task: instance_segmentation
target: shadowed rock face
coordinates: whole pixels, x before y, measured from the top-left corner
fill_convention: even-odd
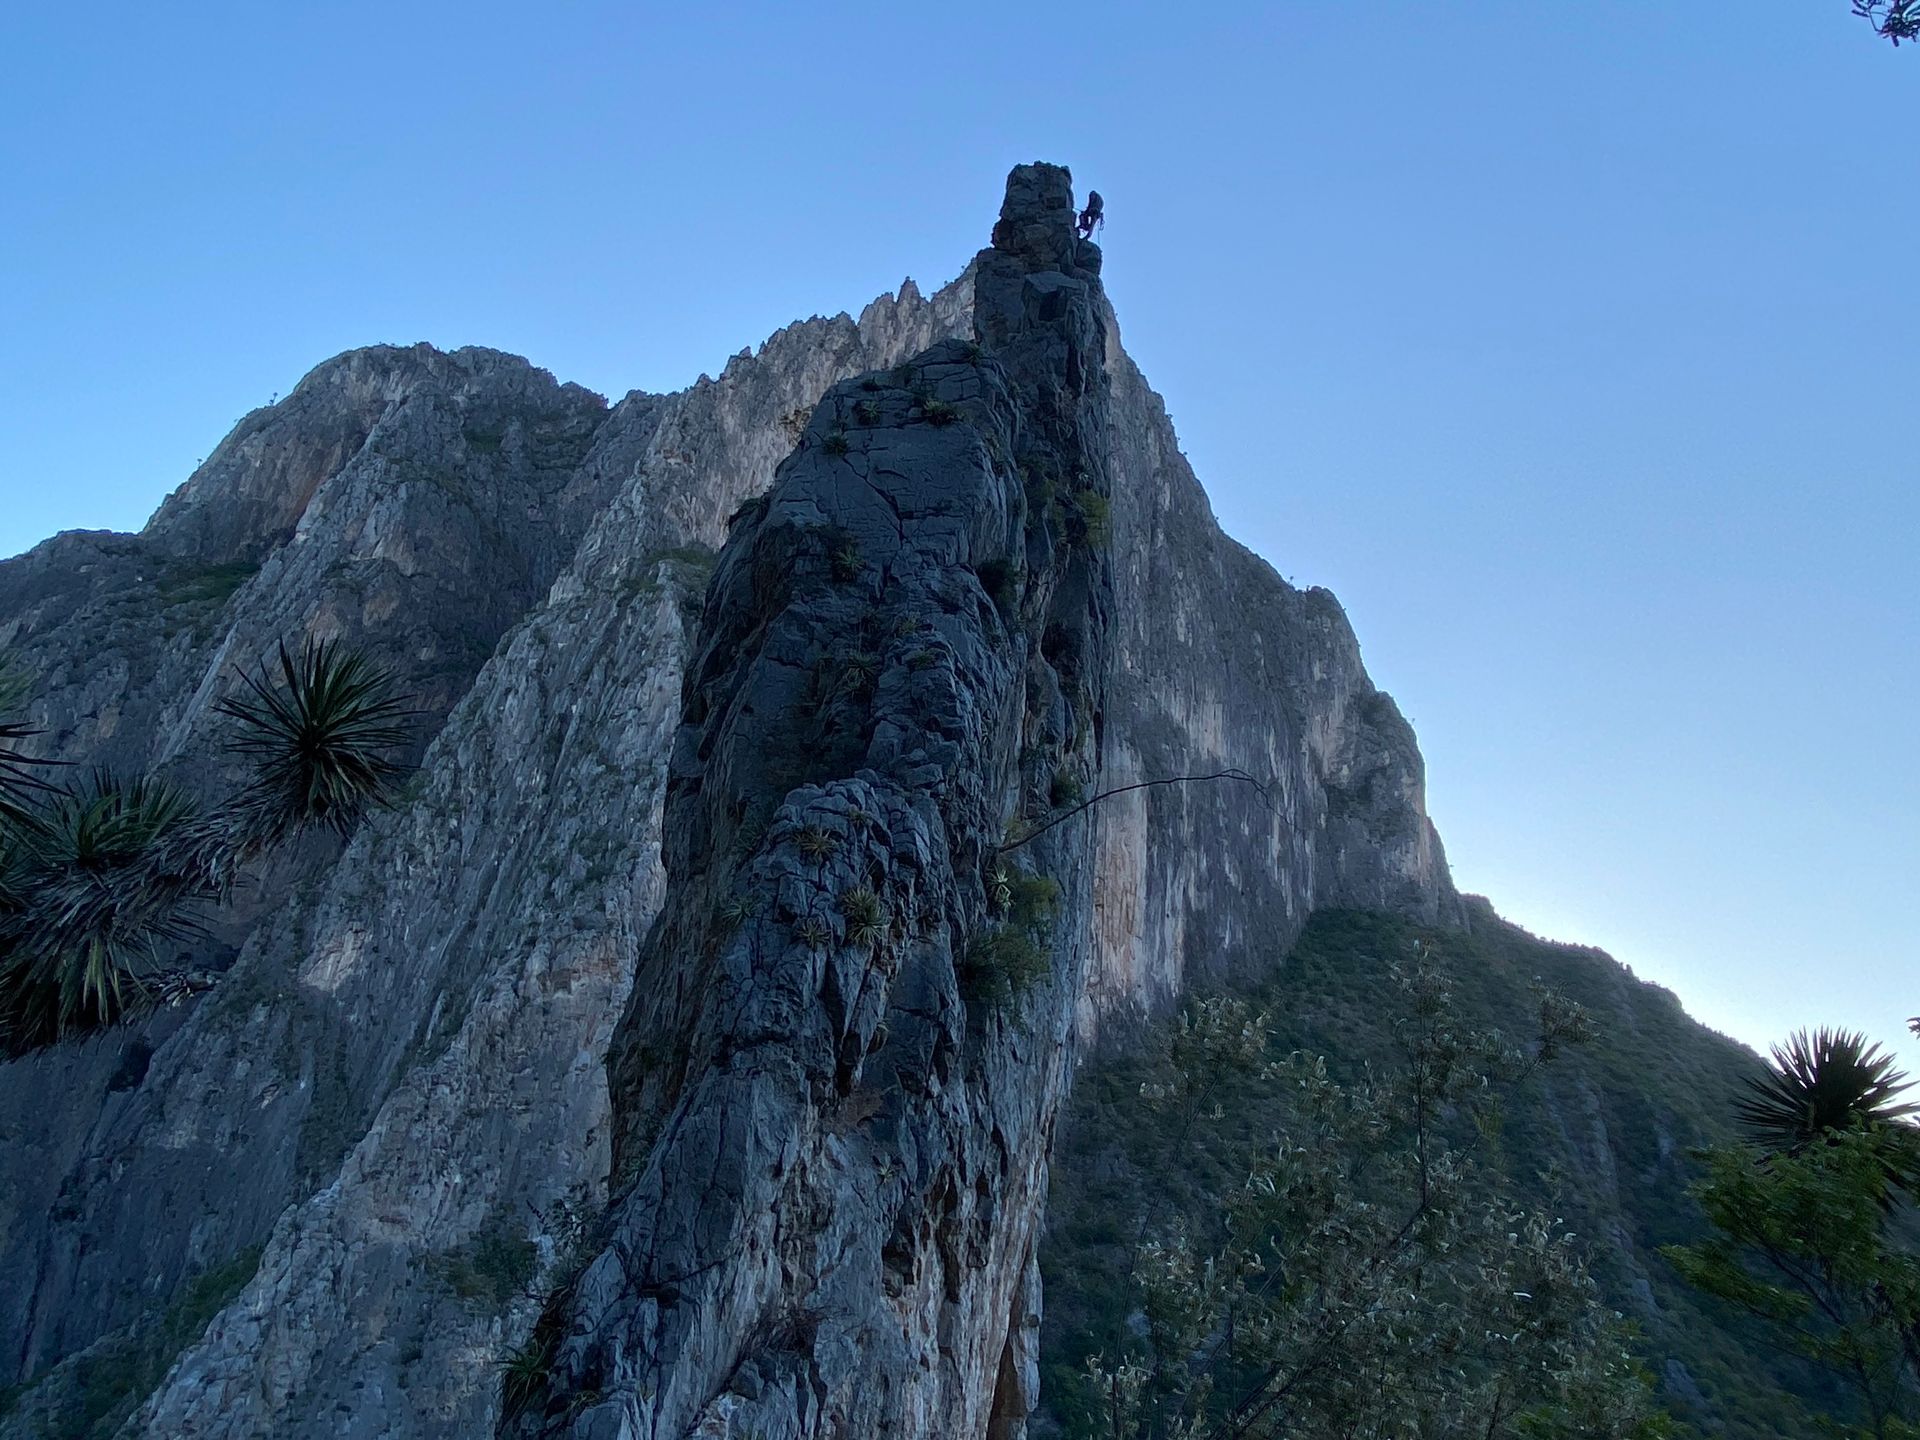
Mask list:
[[[614,1062],[618,1171],[636,1175],[610,1212],[604,1244],[550,1321],[556,1377],[517,1430],[529,1434],[977,1435],[1026,1415],[1032,1399],[1029,1299],[1049,1135],[1068,1072],[1073,1001],[1090,947],[1091,848],[1083,833],[1059,829],[1010,857],[997,849],[1060,773],[1091,779],[1104,712],[1110,581],[1104,548],[1066,542],[1049,511],[1029,504],[1029,478],[1057,473],[1106,498],[1107,389],[1095,252],[1073,239],[1069,178],[1053,166],[1016,170],[993,245],[973,267],[978,343],[944,342],[889,375],[835,387],[762,506],[731,539],[710,593],[667,788],[667,903],[648,940]],[[967,967],[1000,920],[991,897],[996,871],[1030,865],[1060,888],[1062,913],[1039,938],[1050,975],[994,1004]],[[1042,634],[1075,664],[1048,660]]]
[[[0,638],[42,682],[37,711],[58,753],[220,781],[210,707],[277,637],[339,632],[400,667],[424,702],[422,772],[346,849],[290,856],[225,922],[233,969],[209,995],[134,1030],[0,1067],[0,1273],[28,1278],[0,1294],[0,1380],[36,1380],[0,1434],[61,1433],[94,1356],[165,1329],[198,1279],[258,1256],[152,1393],[120,1396],[133,1435],[475,1436],[499,1424],[502,1358],[551,1341],[552,1384],[512,1424],[589,1433],[827,1434],[834,1414],[935,1433],[1019,1435],[1030,1398],[1038,1287],[1030,1261],[1053,1119],[1073,1055],[1106,1015],[1167,1003],[1191,973],[1242,963],[1246,936],[1283,946],[1318,904],[1376,904],[1444,920],[1456,904],[1424,812],[1412,735],[1368,680],[1332,597],[1295,591],[1217,530],[1158,402],[1121,350],[1097,283],[1098,251],[1072,239],[1065,171],[1016,170],[994,244],[954,286],[791,326],[680,394],[600,401],[495,352],[372,349],[327,363],[281,405],[249,417],[139,537],[68,534],[0,567]],[[961,987],[969,946],[996,928],[990,851],[1062,794],[1234,765],[1267,784],[1165,786],[1109,800],[1008,856],[1060,884],[1045,979],[1007,1006]],[[871,890],[886,934],[849,939],[848,892]],[[858,1384],[869,1349],[893,1379]]]

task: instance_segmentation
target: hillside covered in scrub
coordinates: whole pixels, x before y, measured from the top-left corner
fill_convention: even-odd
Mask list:
[[[323,362],[286,399],[247,416],[137,536],[72,531],[0,565],[0,646],[25,684],[23,754],[171,782],[203,806],[260,793],[233,725],[320,641],[375,668],[407,711],[385,803],[323,825],[299,807],[223,849],[190,928],[176,929],[116,1024],[33,1031],[0,1072],[0,1436],[700,1437],[1113,1435],[1113,1398],[1088,1379],[1157,1323],[1130,1290],[1138,1244],[1176,1223],[1200,1246],[1243,1188],[1246,1149],[1304,1124],[1275,1064],[1297,1051],[1325,1057],[1331,1085],[1393,1063],[1396,967],[1416,954],[1462,1023],[1524,1039],[1538,1011],[1570,1042],[1491,1112],[1442,1107],[1497,1203],[1552,1210],[1540,1253],[1587,1303],[1554,1381],[1575,1411],[1603,1343],[1639,1357],[1648,1400],[1712,1435],[1798,1435],[1794,1396],[1825,1392],[1673,1275],[1657,1248],[1699,1236],[1689,1152],[1727,1135],[1733,1096],[1758,1063],[1603,955],[1528,938],[1455,890],[1425,804],[1421,753],[1328,591],[1295,588],[1219,529],[1162,405],[1124,349],[1064,168],[1015,168],[988,245],[931,297],[909,283],[860,312],[797,322],[682,391],[606,400],[499,351],[377,346]],[[1192,1082],[1154,1068],[1193,1004],[1231,995],[1261,1015],[1260,1052],[1176,1124],[1150,1098]],[[1180,1402],[1230,1415],[1238,1360]]]

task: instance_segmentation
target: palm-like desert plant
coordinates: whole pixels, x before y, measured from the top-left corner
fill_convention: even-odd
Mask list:
[[[104,771],[94,771],[78,785],[58,790],[38,809],[9,854],[10,904],[0,922],[0,1048],[12,1054],[54,1042],[65,1034],[116,1024],[146,1000],[146,978],[158,970],[160,946],[189,938],[194,932],[189,902],[211,892],[211,882],[174,864],[173,845],[199,828],[195,807],[179,788],[151,776],[124,783]]]
[[[57,787],[0,758],[0,785],[11,805],[0,828],[0,1055],[16,1055],[118,1023],[150,1004],[158,994],[191,991],[207,981],[167,968],[163,950],[198,935],[195,906],[225,898],[240,868],[266,848],[312,826],[344,835],[370,806],[386,803],[400,770],[389,753],[407,738],[407,709],[394,695],[391,674],[329,643],[305,646],[297,660],[280,646],[281,685],[242,673],[249,694],[223,702],[218,709],[241,723],[228,748],[250,762],[253,778],[222,805],[203,813],[177,786],[153,776],[124,781],[98,770],[76,785]],[[0,728],[0,757],[13,755]]]
[[[278,655],[283,684],[277,688],[242,671],[249,694],[225,699],[217,708],[241,723],[229,749],[251,761],[256,776],[235,800],[233,810],[252,838],[271,843],[312,825],[346,835],[369,808],[386,804],[402,771],[390,753],[407,740],[409,708],[395,695],[391,673],[329,641],[306,644],[297,660],[281,644]]]
[[[1920,1111],[1920,1105],[1900,1101],[1898,1097],[1912,1087],[1904,1072],[1896,1069],[1892,1058],[1860,1033],[1823,1029],[1795,1033],[1782,1045],[1773,1048],[1773,1063],[1765,1077],[1748,1080],[1752,1093],[1735,1107],[1738,1119],[1754,1141],[1770,1151],[1794,1153],[1813,1142],[1864,1124],[1882,1124],[1902,1120]]]
[[[0,659],[0,838],[8,831],[18,832],[33,825],[33,803],[54,788],[36,772],[57,762],[24,754],[21,746],[40,732],[20,715],[28,691],[24,677]]]

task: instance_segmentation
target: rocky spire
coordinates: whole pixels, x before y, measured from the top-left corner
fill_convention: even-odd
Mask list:
[[[528,1398],[514,1433],[614,1436],[1014,1435],[1033,1397],[1034,1250],[1054,1114],[1064,1087],[1074,1004],[1090,943],[1091,849],[1083,835],[1057,830],[1013,856],[1000,853],[1062,775],[1092,778],[1102,717],[1109,574],[1102,551],[1070,536],[1062,496],[1105,494],[1106,382],[1095,253],[1074,238],[1069,178],[1056,166],[1014,170],[994,245],[976,261],[977,343],[943,342],[897,369],[830,390],[768,495],[730,538],[708,597],[669,783],[665,828],[668,898],[645,946],[613,1068],[624,1182],[596,1256],[543,1322],[535,1344],[552,1355],[551,1384]]]

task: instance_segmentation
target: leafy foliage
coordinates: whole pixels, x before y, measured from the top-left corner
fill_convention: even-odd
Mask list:
[[[1050,972],[1049,939],[1060,901],[1060,887],[1053,877],[997,866],[989,882],[989,905],[1005,921],[985,928],[974,936],[961,960],[960,977],[968,993],[994,1007],[1009,1005]]]
[[[872,948],[880,944],[887,932],[888,920],[884,905],[870,888],[858,887],[843,894],[839,899],[839,907],[846,923],[846,938],[849,945],[861,948]]]
[[[113,1026],[153,997],[148,977],[159,969],[159,948],[193,936],[188,903],[215,894],[219,878],[195,862],[196,814],[185,793],[164,781],[148,777],[123,783],[104,771],[94,771],[78,786],[54,792],[15,845],[12,865],[14,902],[0,924],[0,1046],[10,1055],[53,1043],[66,1034]]]
[[[1663,1253],[1690,1283],[1757,1316],[1785,1345],[1843,1381],[1852,1403],[1832,1407],[1842,1424],[1827,1433],[1887,1440],[1920,1436],[1920,1257],[1910,1243],[1911,1213],[1890,1213],[1885,1197],[1889,1173],[1911,1173],[1914,1137],[1906,1127],[1890,1123],[1862,1123],[1795,1150],[1765,1155],[1747,1146],[1722,1146],[1705,1153],[1707,1173],[1695,1191],[1716,1233],[1702,1243],[1668,1247]]]
[[[38,772],[56,762],[25,754],[23,744],[42,732],[21,715],[29,688],[24,677],[0,658],[0,840],[33,824],[33,803],[53,788]]]
[[[1819,1431],[1800,1403],[1828,1404],[1837,1392],[1831,1378],[1801,1358],[1779,1354],[1756,1319],[1686,1284],[1656,1253],[1662,1245],[1701,1241],[1709,1227],[1688,1196],[1694,1148],[1733,1138],[1732,1109],[1758,1063],[1749,1051],[1691,1021],[1668,992],[1643,983],[1599,951],[1537,940],[1470,900],[1470,926],[1434,932],[1385,914],[1321,911],[1287,956],[1247,955],[1221,998],[1243,1002],[1268,1030],[1263,1063],[1218,1065],[1205,1088],[1185,1100],[1159,1094],[1173,1072],[1168,1020],[1126,1037],[1110,1021],[1104,1049],[1080,1068],[1056,1148],[1041,1263],[1048,1302],[1040,1373],[1045,1432],[1075,1440],[1110,1434],[1110,1394],[1097,1390],[1085,1367],[1089,1356],[1137,1360],[1146,1320],[1137,1283],[1141,1242],[1185,1233],[1199,1264],[1225,1247],[1229,1206],[1253,1170],[1246,1160],[1298,1131],[1302,1091],[1291,1053],[1326,1057],[1327,1081],[1346,1090],[1388,1085],[1404,1067],[1403,1017],[1393,1003],[1393,969],[1422,941],[1447,978],[1461,1033],[1539,1036],[1542,998],[1563,994],[1591,1019],[1591,1038],[1542,1051],[1526,1083],[1498,1082],[1500,1104],[1473,1116],[1456,1111],[1443,1138],[1472,1162],[1478,1188],[1524,1214],[1561,1221],[1585,1267],[1601,1307],[1626,1312],[1641,1334],[1632,1346],[1662,1382],[1661,1400],[1679,1419],[1723,1440],[1811,1440]],[[1597,1401],[1585,1382],[1563,1396],[1559,1426]],[[1218,1404],[1237,1402],[1231,1366],[1215,1375]],[[1556,1433],[1538,1417],[1514,1422],[1519,1433]],[[1552,1033],[1578,1012],[1548,1018]]]
[[[1878,35],[1889,40],[1896,47],[1904,40],[1920,40],[1920,0],[1852,0],[1853,14],[1867,20]]]
[[[1579,1246],[1561,1223],[1517,1203],[1473,1155],[1487,1140],[1501,1089],[1525,1080],[1545,1055],[1585,1034],[1578,1007],[1543,1000],[1538,1041],[1526,1051],[1461,1023],[1445,973],[1425,954],[1393,972],[1403,1014],[1395,1028],[1401,1055],[1392,1075],[1340,1082],[1320,1056],[1271,1057],[1269,1017],[1240,1000],[1220,996],[1194,1004],[1170,1033],[1159,1080],[1143,1084],[1143,1101],[1176,1108],[1176,1133],[1194,1143],[1226,1113],[1211,1097],[1225,1077],[1275,1078],[1289,1098],[1289,1123],[1274,1140],[1235,1148],[1243,1181],[1222,1198],[1222,1212],[1203,1243],[1179,1220],[1142,1229],[1132,1276],[1143,1335],[1116,1357],[1088,1359],[1089,1388],[1105,1400],[1093,1432],[1119,1440],[1167,1436],[1403,1437],[1561,1435],[1641,1437],[1665,1433],[1611,1311],[1599,1303]]]

